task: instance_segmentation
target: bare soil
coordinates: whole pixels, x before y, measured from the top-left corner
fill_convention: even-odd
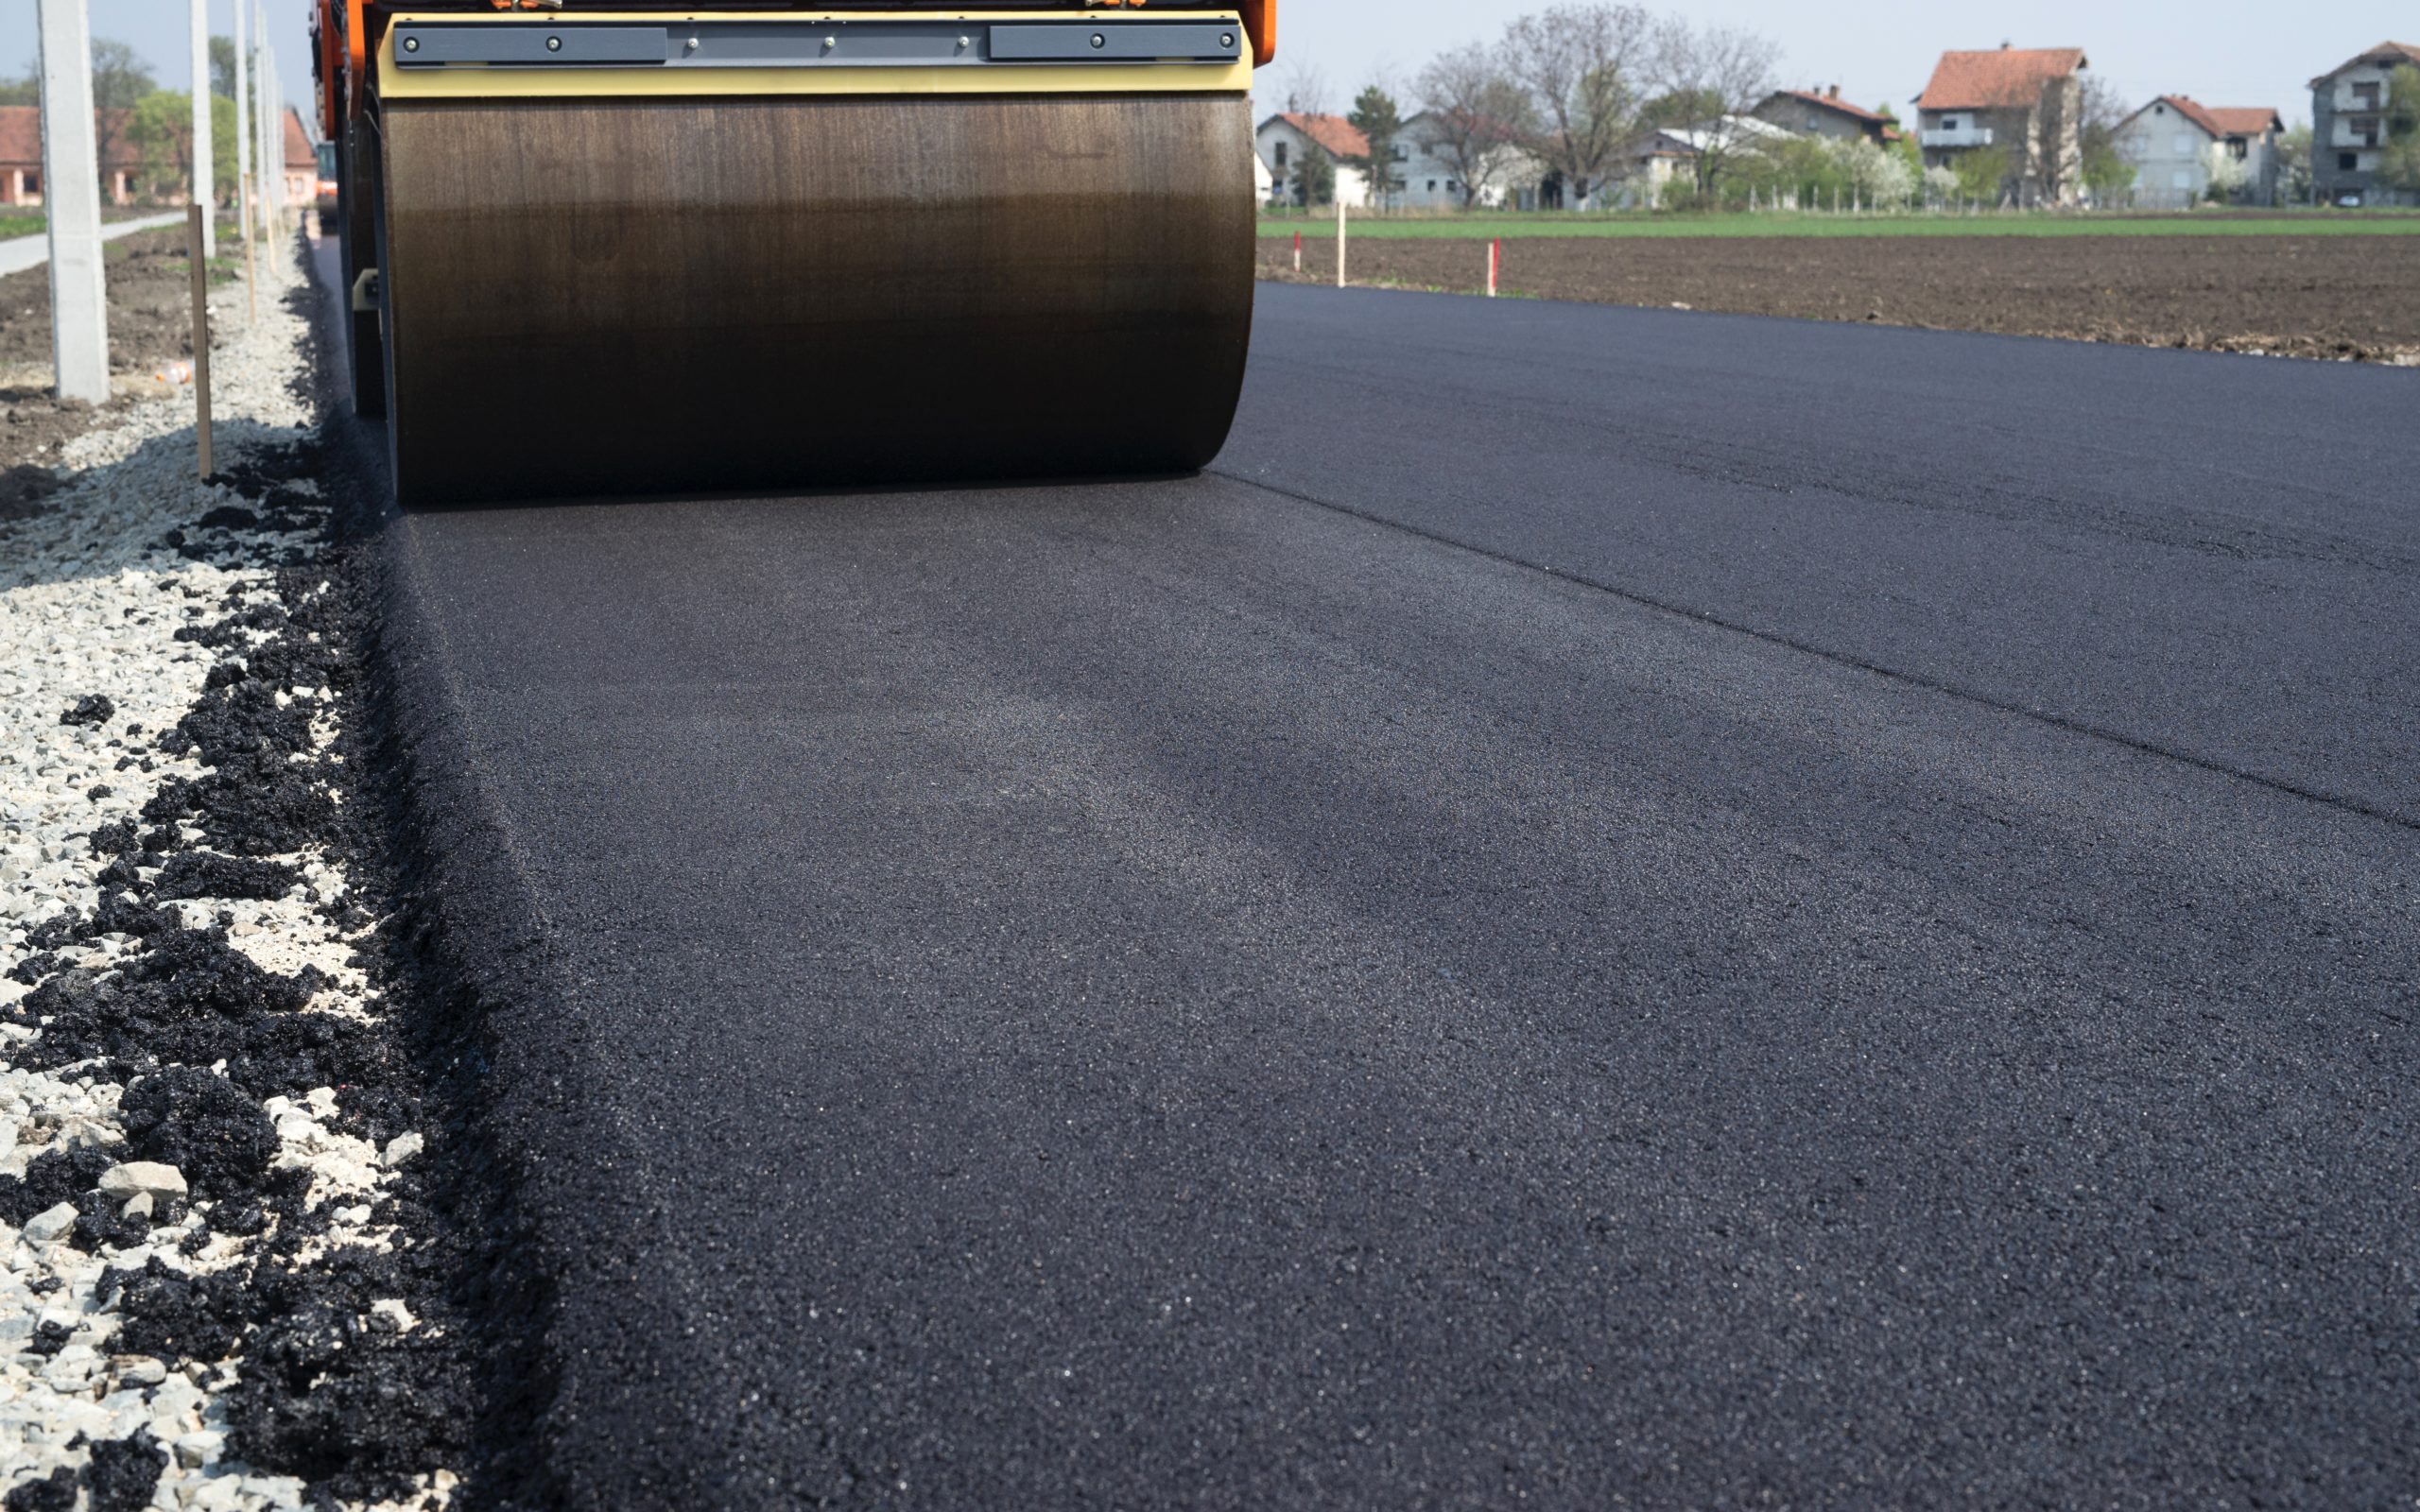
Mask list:
[[[2420,236],[2126,236],[2017,237],[1506,239],[1502,287],[1505,293],[1548,299],[2026,335],[2083,340],[2370,361],[2420,361]],[[1463,293],[1484,292],[1486,241],[1366,238],[1350,247],[1353,281]],[[1292,282],[1290,243],[1270,238],[1260,245],[1260,276]],[[1305,282],[1333,281],[1333,246],[1306,247]]]
[[[108,244],[106,276],[114,396],[106,407],[58,399],[51,391],[54,380],[47,266],[0,278],[0,520],[39,512],[42,499],[60,486],[52,468],[63,444],[91,427],[104,414],[167,387],[149,380],[164,362],[191,360],[191,285],[182,228],[166,228],[137,233]]]

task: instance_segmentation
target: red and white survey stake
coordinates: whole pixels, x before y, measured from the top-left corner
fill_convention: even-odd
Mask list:
[[[1497,297],[1501,262],[1501,238],[1492,240],[1489,256],[1487,284],[1487,297],[1492,298]]]
[[[1293,264],[1294,271],[1299,274],[1303,266],[1303,233],[1299,231],[1294,233],[1293,242]]]

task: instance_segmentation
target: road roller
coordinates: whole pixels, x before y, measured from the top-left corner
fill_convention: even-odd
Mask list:
[[[396,496],[405,504],[787,490],[1193,472],[1216,455],[1233,421],[1247,354],[1254,262],[1250,81],[1275,53],[1276,0],[1021,0],[1015,4],[868,0],[840,9],[730,0],[715,9],[562,0],[319,0],[313,51],[324,136],[334,148],[352,390],[360,415],[384,418]]]

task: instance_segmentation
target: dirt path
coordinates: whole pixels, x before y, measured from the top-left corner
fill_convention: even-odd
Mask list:
[[[51,468],[62,445],[95,423],[95,406],[59,400],[53,393],[49,271],[45,265],[0,278],[0,519],[35,509],[56,484]],[[189,360],[192,354],[189,267],[182,227],[140,232],[108,244],[106,268],[112,370],[119,394],[107,408],[117,409],[164,387],[144,382],[164,362]]]
[[[1505,291],[1541,298],[2053,336],[2078,339],[2376,361],[2420,361],[2420,237],[2081,237],[1522,239],[1505,241]],[[1486,242],[1476,240],[1373,240],[1352,247],[1354,281],[1476,293],[1484,287]],[[1271,238],[1259,247],[1262,277],[1292,281],[1290,245]],[[1332,248],[1322,245],[1315,263],[1332,277]]]

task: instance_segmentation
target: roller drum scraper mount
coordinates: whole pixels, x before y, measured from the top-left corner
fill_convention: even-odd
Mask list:
[[[783,7],[700,12],[633,4],[321,2],[313,25],[322,125],[336,148],[355,407],[387,420],[393,484],[404,504],[1183,472],[1203,467],[1225,442],[1249,347],[1254,245],[1249,87],[1274,51],[1275,2]]]

